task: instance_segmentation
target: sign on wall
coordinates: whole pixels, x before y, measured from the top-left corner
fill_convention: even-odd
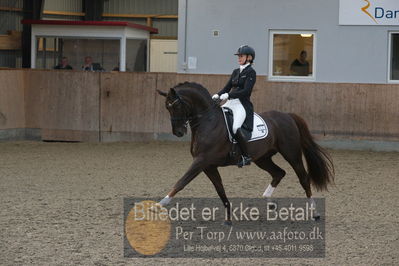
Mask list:
[[[340,0],[339,13],[339,24],[342,25],[399,25],[399,0]]]

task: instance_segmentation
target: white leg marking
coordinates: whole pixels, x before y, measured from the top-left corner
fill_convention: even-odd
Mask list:
[[[310,207],[313,208],[314,212],[313,210],[313,217],[311,218],[320,217],[320,215],[317,211],[316,207],[316,203],[314,199],[311,197],[307,200],[309,200]]]
[[[264,193],[263,192],[263,197],[267,197],[267,198],[272,196],[273,190],[274,192],[275,187],[273,187],[269,184]]]
[[[166,196],[158,203],[162,206],[165,206],[170,203],[170,201],[173,199],[167,195],[168,196]]]

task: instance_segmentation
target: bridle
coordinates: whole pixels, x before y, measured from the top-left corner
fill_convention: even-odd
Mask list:
[[[171,116],[171,120],[172,122],[176,121],[182,121],[187,124],[189,121],[193,119],[194,118],[190,115],[187,115],[189,108],[190,110],[188,103],[185,102],[180,96],[176,94],[176,98],[177,97],[173,102],[168,104],[168,108],[169,106],[170,108],[178,104],[181,104],[183,108],[184,112],[184,116]]]
[[[199,121],[198,120],[196,121],[198,122],[194,123],[196,119],[198,119],[202,118],[202,117],[207,115],[213,108],[215,105],[215,101],[209,108],[202,112],[194,115],[192,115],[190,111],[191,107],[190,106],[187,102],[183,100],[181,96],[176,93],[176,97],[177,97],[172,103],[168,103],[168,107],[170,108],[176,105],[177,104],[181,104],[183,108],[184,112],[184,116],[171,116],[170,121],[175,122],[183,121],[185,128],[189,123],[192,129],[199,125]],[[219,106],[218,103],[217,106]]]

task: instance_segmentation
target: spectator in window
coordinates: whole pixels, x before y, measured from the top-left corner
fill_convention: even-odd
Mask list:
[[[74,69],[69,65],[68,60],[68,58],[66,57],[62,57],[61,61],[60,62],[57,66],[54,67],[54,69],[70,70]]]
[[[309,67],[310,66],[308,61],[306,60],[307,56],[307,52],[303,50],[300,54],[299,59],[295,59],[291,64],[290,71],[291,69],[291,74],[295,76],[308,76],[310,72]]]
[[[84,65],[82,66],[82,70],[89,71],[105,71],[99,63],[93,63],[93,60],[91,56],[86,56],[84,59]]]

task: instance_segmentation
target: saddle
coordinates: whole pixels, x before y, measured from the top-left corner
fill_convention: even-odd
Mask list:
[[[247,141],[250,142],[255,141],[266,138],[268,134],[268,129],[267,125],[263,119],[263,118],[258,115],[259,114],[254,113],[253,129],[251,133],[244,124],[242,127],[241,127],[243,131]],[[233,113],[231,109],[227,107],[221,107],[223,111],[226,127],[227,128],[230,142],[235,143],[237,143],[233,136],[233,132],[232,128],[233,124]]]

